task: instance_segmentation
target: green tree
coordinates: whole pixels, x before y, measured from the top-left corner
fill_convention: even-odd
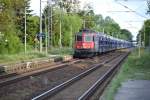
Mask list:
[[[39,31],[39,19],[41,19],[37,16],[31,16],[28,18],[29,22],[27,24],[27,38],[28,44],[34,46],[32,45],[36,45],[34,44],[35,42],[36,36]]]
[[[79,0],[57,0],[59,1],[55,1],[55,2],[60,8],[64,10],[68,13],[78,12],[77,11],[79,10],[79,6],[80,2]]]
[[[95,19],[94,17],[95,21],[95,25],[94,30],[101,32],[104,30],[104,21],[103,16],[99,14],[100,15],[95,15]]]
[[[61,26],[62,44],[64,46],[69,46],[71,43],[72,32],[73,33],[77,32],[80,28],[87,28],[92,29],[98,31],[103,31],[104,28],[106,33],[110,35],[114,35],[113,36],[125,39],[127,39],[128,36],[124,34],[129,33],[127,32],[121,31],[119,24],[115,22],[112,18],[108,16],[105,18],[104,19],[102,15],[97,15],[95,14],[93,8],[90,4],[86,4],[83,9],[77,9],[76,8],[76,7],[72,6],[73,2],[70,0],[59,0],[61,1],[54,0],[55,5],[53,5],[53,8],[55,9],[52,9],[53,13],[53,15],[50,15],[49,16],[52,16],[53,21],[52,26],[53,26],[52,28],[53,32],[51,33],[52,37],[53,46],[57,46],[59,45],[60,33],[60,23],[61,21]],[[48,12],[50,14],[50,10],[48,10],[48,7],[45,7],[44,11],[43,16],[47,16],[46,22],[48,25]],[[43,29],[45,30],[46,26],[45,28],[44,23],[45,17],[44,17],[43,18]],[[75,13],[72,9],[76,9],[78,12]],[[77,7],[79,2],[76,3],[76,5]],[[50,30],[50,27],[49,28]]]
[[[141,39],[145,44],[145,46],[149,46],[150,44],[150,20],[149,19],[145,21],[144,20],[144,24],[139,32],[140,35],[141,33]]]
[[[112,36],[117,37],[120,35],[120,28],[119,24],[116,23],[111,17],[107,16],[104,20],[104,28],[106,33],[110,35],[114,35]]]
[[[121,38],[129,41],[132,41],[132,35],[130,31],[126,29],[121,29]]]
[[[92,4],[87,3],[89,4],[84,5],[83,9],[78,12],[78,13],[82,20],[82,28],[85,28],[94,29],[95,25],[95,14],[92,6],[90,5]]]
[[[21,43],[19,37],[18,39],[16,32],[17,34],[17,31],[15,23],[15,18],[13,1],[7,0],[4,0],[0,1],[1,6],[2,5],[0,16],[0,35],[1,33],[0,40],[1,38],[0,43],[0,52],[1,54],[6,53],[15,53],[20,51],[21,49]]]
[[[147,4],[148,8],[147,10],[147,14],[150,14],[150,0],[147,0]]]
[[[14,6],[13,9],[14,7],[15,17],[16,17],[15,20],[16,26],[18,31],[17,33],[19,37],[22,41],[23,42],[24,42],[24,38],[25,26],[25,11],[26,13],[26,22],[27,24],[26,23],[27,31],[27,36],[28,40],[30,38],[31,40],[32,36],[32,35],[33,27],[30,27],[32,26],[30,25],[34,23],[33,19],[31,18],[32,16],[31,12],[33,11],[31,10],[30,9],[30,1],[32,0],[17,0],[14,2]],[[31,44],[30,42],[32,41],[27,41],[27,43]],[[37,31],[37,28],[35,28],[34,31]],[[32,29],[29,29],[31,28],[32,28]],[[29,30],[32,30],[32,31],[31,31]]]
[[[62,40],[63,40],[62,43],[64,46],[67,46],[72,45],[70,44],[72,40],[70,39],[73,39],[74,35],[74,33],[78,32],[82,25],[82,22],[79,16],[77,15],[69,15],[65,14],[62,19],[63,20],[62,25],[62,37],[63,35]]]
[[[64,10],[63,10],[58,7],[56,7],[60,5],[56,5],[52,7],[56,9],[52,9],[53,14],[52,17],[53,20],[52,27],[53,25],[52,30],[52,35],[51,33],[52,38],[52,42],[53,44],[51,45],[55,46],[59,46],[60,32],[60,21],[61,23],[61,28],[62,44],[64,46],[70,46],[74,35],[74,33],[79,32],[77,31],[81,28],[82,24],[82,21],[80,17],[81,16],[79,16],[75,13],[71,11],[72,12],[68,12]],[[49,10],[50,11],[49,9],[48,11],[48,7],[45,7],[43,14],[43,28],[45,31],[45,27],[46,28],[44,24],[45,23],[44,19],[45,20],[44,16],[46,16],[47,17],[46,20],[47,25],[48,23],[48,16],[52,16],[47,14],[50,14]],[[49,28],[50,30],[50,25]]]
[[[61,21],[61,29],[62,33],[61,31],[62,39],[62,45],[65,46],[69,46],[71,41],[73,41],[69,39],[73,39],[72,36],[74,36],[74,33],[78,32],[82,25],[82,23],[81,19],[78,15],[74,14],[68,14],[63,12],[63,13],[64,14],[60,15],[61,12],[59,10],[55,10],[54,13],[54,14],[58,16],[53,17],[53,39],[52,37],[53,41],[53,45],[56,46],[60,45],[59,44],[60,34],[60,19]]]

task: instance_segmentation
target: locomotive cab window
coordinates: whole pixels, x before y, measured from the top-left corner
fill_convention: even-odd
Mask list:
[[[85,41],[89,42],[92,41],[93,37],[90,35],[86,35],[85,37]]]
[[[77,35],[76,37],[76,41],[82,41],[82,36],[81,35]]]

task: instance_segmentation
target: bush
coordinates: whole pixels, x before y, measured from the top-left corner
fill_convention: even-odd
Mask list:
[[[0,42],[1,42],[0,45],[0,54],[5,54],[10,53],[8,54],[17,53],[21,51],[21,49],[22,45],[18,37],[14,35],[9,33],[9,36],[7,33],[2,40]]]

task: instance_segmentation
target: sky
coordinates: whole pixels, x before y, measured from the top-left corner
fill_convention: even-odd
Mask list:
[[[89,3],[91,4],[93,8],[95,13],[103,15],[103,17],[109,16],[115,20],[120,26],[123,29],[127,29],[132,32],[133,38],[135,40],[139,30],[140,30],[143,24],[144,20],[148,19],[150,16],[146,14],[147,7],[146,0],[80,0],[82,8],[85,4]],[[40,0],[31,0],[31,9],[33,10],[33,14],[39,15],[39,8]],[[45,5],[47,0],[42,0],[42,7],[43,9]]]

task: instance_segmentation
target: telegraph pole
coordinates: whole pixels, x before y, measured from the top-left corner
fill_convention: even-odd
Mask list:
[[[85,18],[83,21],[84,29],[85,27]]]
[[[103,32],[104,34],[105,30],[103,27]]]
[[[50,46],[50,2],[48,0],[48,42],[47,40],[48,44],[48,49]]]
[[[62,36],[61,37],[62,33],[61,35],[62,31],[62,29],[61,31],[62,25],[62,10],[60,10],[60,27],[59,40],[59,45],[61,49],[62,45],[62,40],[61,42]],[[62,9],[64,8],[59,8]]]
[[[141,34],[140,32],[139,39],[139,57],[141,57],[141,50],[140,52],[141,46]]]
[[[61,34],[61,18],[60,20],[60,30],[59,37],[60,35],[59,41],[60,49],[62,46],[61,37],[62,39]]]
[[[42,35],[41,37],[42,33],[42,13],[41,9],[42,11],[41,6],[41,0],[40,1],[40,36],[39,34],[40,38],[40,52],[42,52]]]
[[[52,43],[53,45],[52,38],[53,37],[52,30],[53,32],[52,27],[53,29],[52,25],[53,19],[52,21],[52,16],[53,12],[52,14],[53,9],[52,6],[52,2],[51,5],[51,15],[50,13],[51,17],[50,20],[51,18],[51,26],[50,24],[51,28],[51,38],[50,36],[51,40],[51,47],[53,46]]]
[[[73,34],[72,29],[72,23],[70,27],[71,32],[70,41],[70,45],[72,49],[72,37],[73,39],[72,32]]]
[[[26,53],[26,7],[25,8],[25,21],[24,19],[25,23],[25,28],[24,39],[25,37],[24,42],[24,48],[25,46],[24,50],[25,50],[24,52]]]
[[[47,26],[46,23],[47,25],[46,20],[46,12],[45,14],[45,49],[46,55],[48,53],[47,46]]]
[[[149,36],[149,51],[150,49],[150,34]]]
[[[145,46],[145,22],[144,24],[144,48]]]

